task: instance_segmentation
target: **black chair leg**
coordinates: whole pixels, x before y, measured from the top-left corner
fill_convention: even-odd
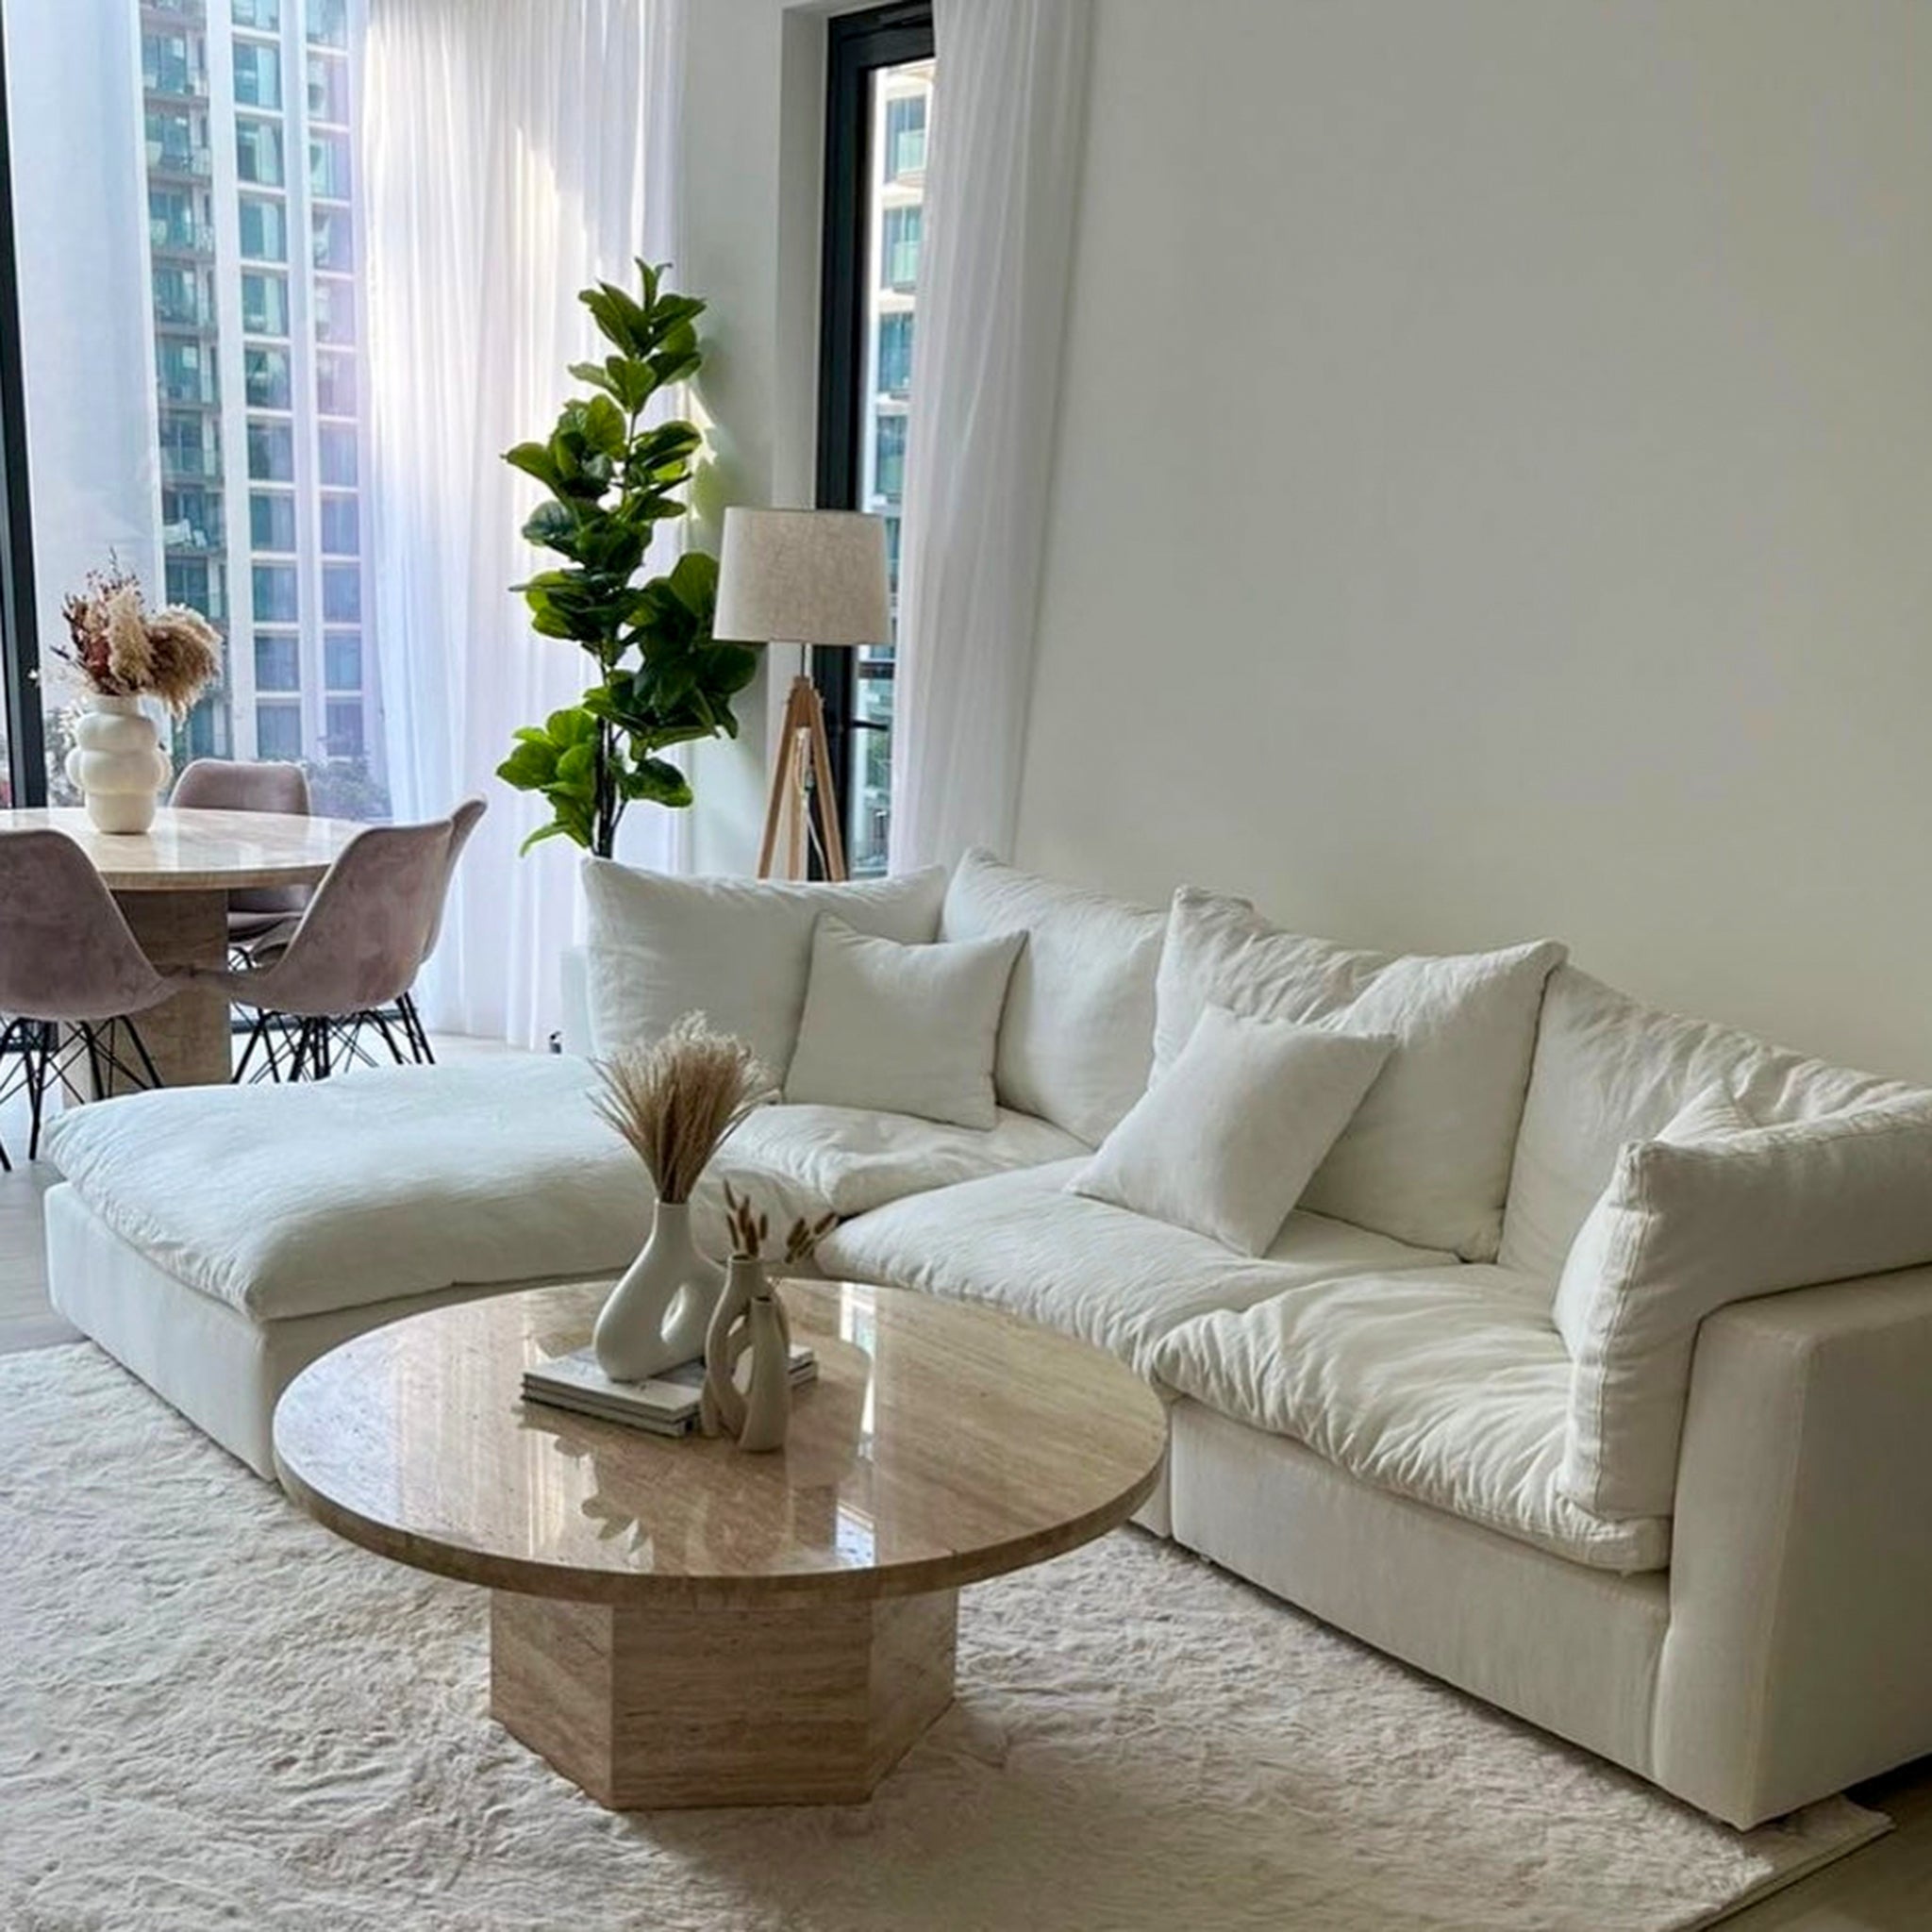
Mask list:
[[[413,1057],[418,1064],[435,1064],[435,1057],[411,991],[404,991],[397,1002],[397,1007]]]
[[[37,1161],[42,1130],[45,1092],[52,1072],[56,1029],[49,1023],[37,1023],[31,1029],[32,1039],[26,1060],[30,1110],[29,1161]]]
[[[164,1085],[138,1027],[132,1019],[123,1019],[119,1024],[124,1027],[136,1055],[149,1089],[158,1089]]]

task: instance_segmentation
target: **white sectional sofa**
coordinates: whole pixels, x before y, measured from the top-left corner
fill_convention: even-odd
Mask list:
[[[1393,959],[1273,932],[1242,903],[1183,891],[1165,916],[974,858],[957,872],[844,889],[658,880],[591,860],[592,945],[581,965],[590,1043],[605,1052],[700,1007],[783,1066],[797,1037],[820,913],[908,945],[1026,932],[991,1052],[998,1118],[990,1131],[846,1107],[775,1105],[742,1128],[722,1165],[777,1210],[841,1217],[819,1255],[824,1273],[996,1303],[1117,1352],[1171,1400],[1170,1472],[1142,1523],[1364,1639],[1745,1827],[1932,1749],[1932,1094],[1783,1053],[1737,1031],[1646,1009],[1576,970],[1547,941],[1457,960]],[[319,1087],[160,1092],[78,1110],[58,1123],[51,1148],[66,1178],[47,1198],[51,1290],[67,1316],[243,1460],[266,1474],[274,1398],[302,1364],[352,1332],[441,1301],[619,1269],[649,1216],[635,1161],[591,1112],[585,1059],[570,1054],[360,1074]],[[1067,1188],[1185,1041],[1205,1003],[1391,1038],[1393,1053],[1270,1246],[1254,1256]],[[1721,1266],[1643,1267],[1696,1223],[1703,1190],[1731,1206]],[[1734,1104],[1740,1139],[1687,1143],[1686,1103]],[[1591,1272],[1617,1277],[1629,1307],[1589,1324]],[[1783,1161],[1817,1168],[1780,1227]],[[1656,1309],[1691,1294],[1675,1340]],[[1859,1204],[1836,1246],[1836,1201]]]

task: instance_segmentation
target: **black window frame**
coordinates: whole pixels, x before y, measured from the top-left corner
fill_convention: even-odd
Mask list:
[[[870,82],[876,70],[935,58],[931,0],[897,0],[891,4],[837,16],[827,22],[824,164],[821,273],[816,504],[824,508],[859,508],[865,406],[867,201],[872,158]],[[849,804],[856,760],[853,754],[858,654],[847,648],[812,651],[810,672],[824,708],[834,781],[841,809]]]
[[[6,657],[0,678],[5,692],[9,794],[15,807],[43,807],[48,799],[44,729],[41,694],[21,322],[4,31],[0,31],[0,501],[4,501],[5,529],[0,534],[0,647]]]

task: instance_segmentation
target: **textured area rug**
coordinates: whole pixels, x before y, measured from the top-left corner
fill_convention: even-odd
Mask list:
[[[0,1925],[12,1932],[274,1926],[279,1932],[651,1928],[656,1932],[874,1932],[874,1928],[1294,1928],[1294,1932],[1433,1932],[1459,1928],[1645,1932],[1695,1925],[1876,1834],[1886,1822],[1840,1798],[1741,1838],[1644,1786],[1385,1659],[1180,1552],[1131,1532],[963,1596],[958,1702],[863,1807],[610,1816],[558,1778],[487,1719],[485,1597],[355,1550],[314,1524],[88,1347],[0,1359]]]

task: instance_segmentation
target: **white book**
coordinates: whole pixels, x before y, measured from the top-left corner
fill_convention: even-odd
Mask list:
[[[607,1375],[597,1363],[593,1348],[588,1347],[525,1370],[522,1388],[525,1397],[608,1420],[623,1422],[672,1434],[685,1433],[698,1417],[704,1371],[703,1360],[693,1360],[639,1383],[616,1382]],[[811,1349],[796,1343],[791,1351],[791,1379],[795,1387],[815,1378],[818,1370]]]

